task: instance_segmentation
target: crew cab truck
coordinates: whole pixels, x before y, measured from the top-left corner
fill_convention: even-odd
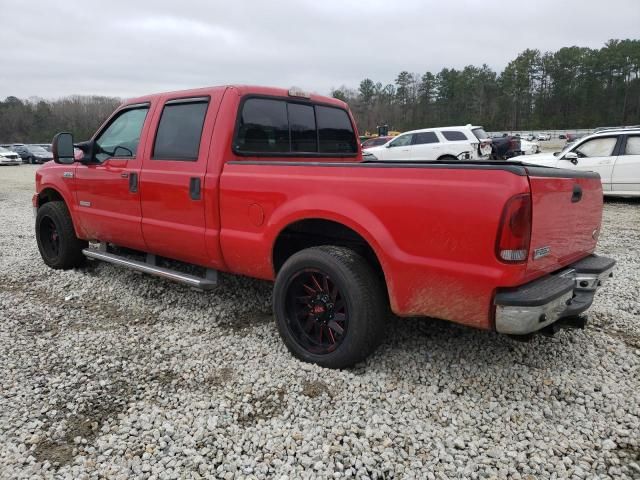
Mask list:
[[[51,268],[66,269],[82,266],[87,256],[178,281],[203,290],[215,288],[219,271],[275,281],[273,303],[276,325],[288,349],[301,359],[328,367],[345,368],[367,357],[383,337],[389,310],[400,316],[429,316],[513,335],[524,335],[579,323],[577,316],[589,307],[596,290],[611,273],[615,261],[594,255],[602,215],[602,192],[598,174],[510,163],[469,161],[363,162],[354,121],[346,105],[339,100],[274,88],[227,86],[151,95],[131,100],[120,106],[89,141],[74,145],[71,133],[60,133],[53,139],[53,160],[36,171],[35,232],[41,257]],[[182,262],[202,268],[200,276],[178,267]]]

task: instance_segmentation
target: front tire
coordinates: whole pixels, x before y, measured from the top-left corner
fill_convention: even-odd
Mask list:
[[[382,338],[386,314],[388,310],[386,292],[377,274],[365,259],[351,249],[333,246],[322,246],[305,249],[291,256],[285,263],[277,275],[273,297],[274,313],[278,330],[285,344],[293,355],[304,361],[331,368],[345,368],[363,360],[374,351]]]
[[[44,262],[50,267],[56,269],[68,269],[81,266],[85,263],[86,259],[81,250],[88,246],[88,242],[81,240],[76,236],[71,217],[65,203],[61,201],[52,201],[44,204],[38,210],[36,218],[36,237],[39,251]]]

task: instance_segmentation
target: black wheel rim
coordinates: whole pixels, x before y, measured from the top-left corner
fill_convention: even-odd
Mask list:
[[[56,226],[53,220],[49,217],[45,217],[41,220],[40,227],[40,239],[42,247],[46,256],[50,258],[57,258],[60,250],[60,237]]]
[[[290,279],[286,291],[286,311],[289,329],[298,344],[310,353],[318,355],[326,355],[336,350],[340,345],[346,336],[349,325],[349,312],[347,300],[343,295],[338,286],[326,273],[316,269],[306,269],[297,273]]]

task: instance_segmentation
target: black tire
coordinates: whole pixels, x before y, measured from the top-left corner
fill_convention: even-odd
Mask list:
[[[382,339],[388,310],[388,302],[383,282],[365,259],[351,249],[333,246],[321,246],[305,249],[291,256],[282,267],[277,276],[273,296],[273,306],[277,327],[285,344],[292,354],[301,360],[331,368],[345,368],[363,360],[374,351]],[[303,278],[319,278],[318,287],[324,282],[328,296],[319,289],[317,294],[310,293],[306,283],[313,284]],[[304,292],[302,296],[296,296],[296,292]],[[302,306],[308,297],[310,303]],[[336,327],[336,321],[342,324]]]
[[[36,162],[35,157],[31,156],[30,158],[29,156],[29,164],[36,164]]]
[[[444,155],[437,159],[440,161],[457,161],[458,159],[457,157],[450,155]]]
[[[77,238],[69,212],[64,202],[60,201],[50,201],[38,208],[35,225],[38,248],[45,263],[50,267],[56,269],[68,269],[81,266],[85,263],[86,259],[81,250],[88,246],[88,242]]]

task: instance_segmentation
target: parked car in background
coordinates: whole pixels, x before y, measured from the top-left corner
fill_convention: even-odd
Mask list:
[[[42,147],[38,145],[31,144],[29,145],[15,145],[15,150],[21,157],[24,163],[36,164],[40,164],[44,163],[53,159],[53,156],[51,152],[46,150]]]
[[[522,137],[507,135],[500,137],[494,137],[492,140],[492,151],[491,158],[498,160],[505,160],[515,156],[535,154],[539,152],[539,147],[537,143],[528,141]]]
[[[468,126],[459,126],[432,128],[410,131],[401,134],[381,146],[367,148],[368,158],[372,160],[391,160],[408,161],[431,160],[457,160],[464,159],[475,160],[488,159],[492,152],[492,141],[481,126],[466,125]]]
[[[587,171],[595,171],[600,175],[603,187],[603,195],[630,197],[640,197],[640,128],[633,129],[605,130],[581,138],[561,152],[539,154],[526,157],[515,157],[511,160],[518,160],[529,164]]]
[[[548,133],[544,133],[544,132],[538,134],[537,139],[539,141],[550,141],[551,139],[551,135]]]
[[[39,146],[43,148],[47,151],[50,152],[52,151],[51,144],[45,143],[47,144],[33,144]]]
[[[522,140],[521,138],[521,149],[524,155],[531,155],[536,154],[540,152],[540,148],[538,143],[534,141]]]
[[[395,137],[391,136],[379,136],[381,137],[376,137],[370,138],[362,142],[362,149],[366,149],[377,146],[383,145]]]
[[[4,147],[0,147],[0,165],[21,165],[22,161],[19,155],[15,152]]]

